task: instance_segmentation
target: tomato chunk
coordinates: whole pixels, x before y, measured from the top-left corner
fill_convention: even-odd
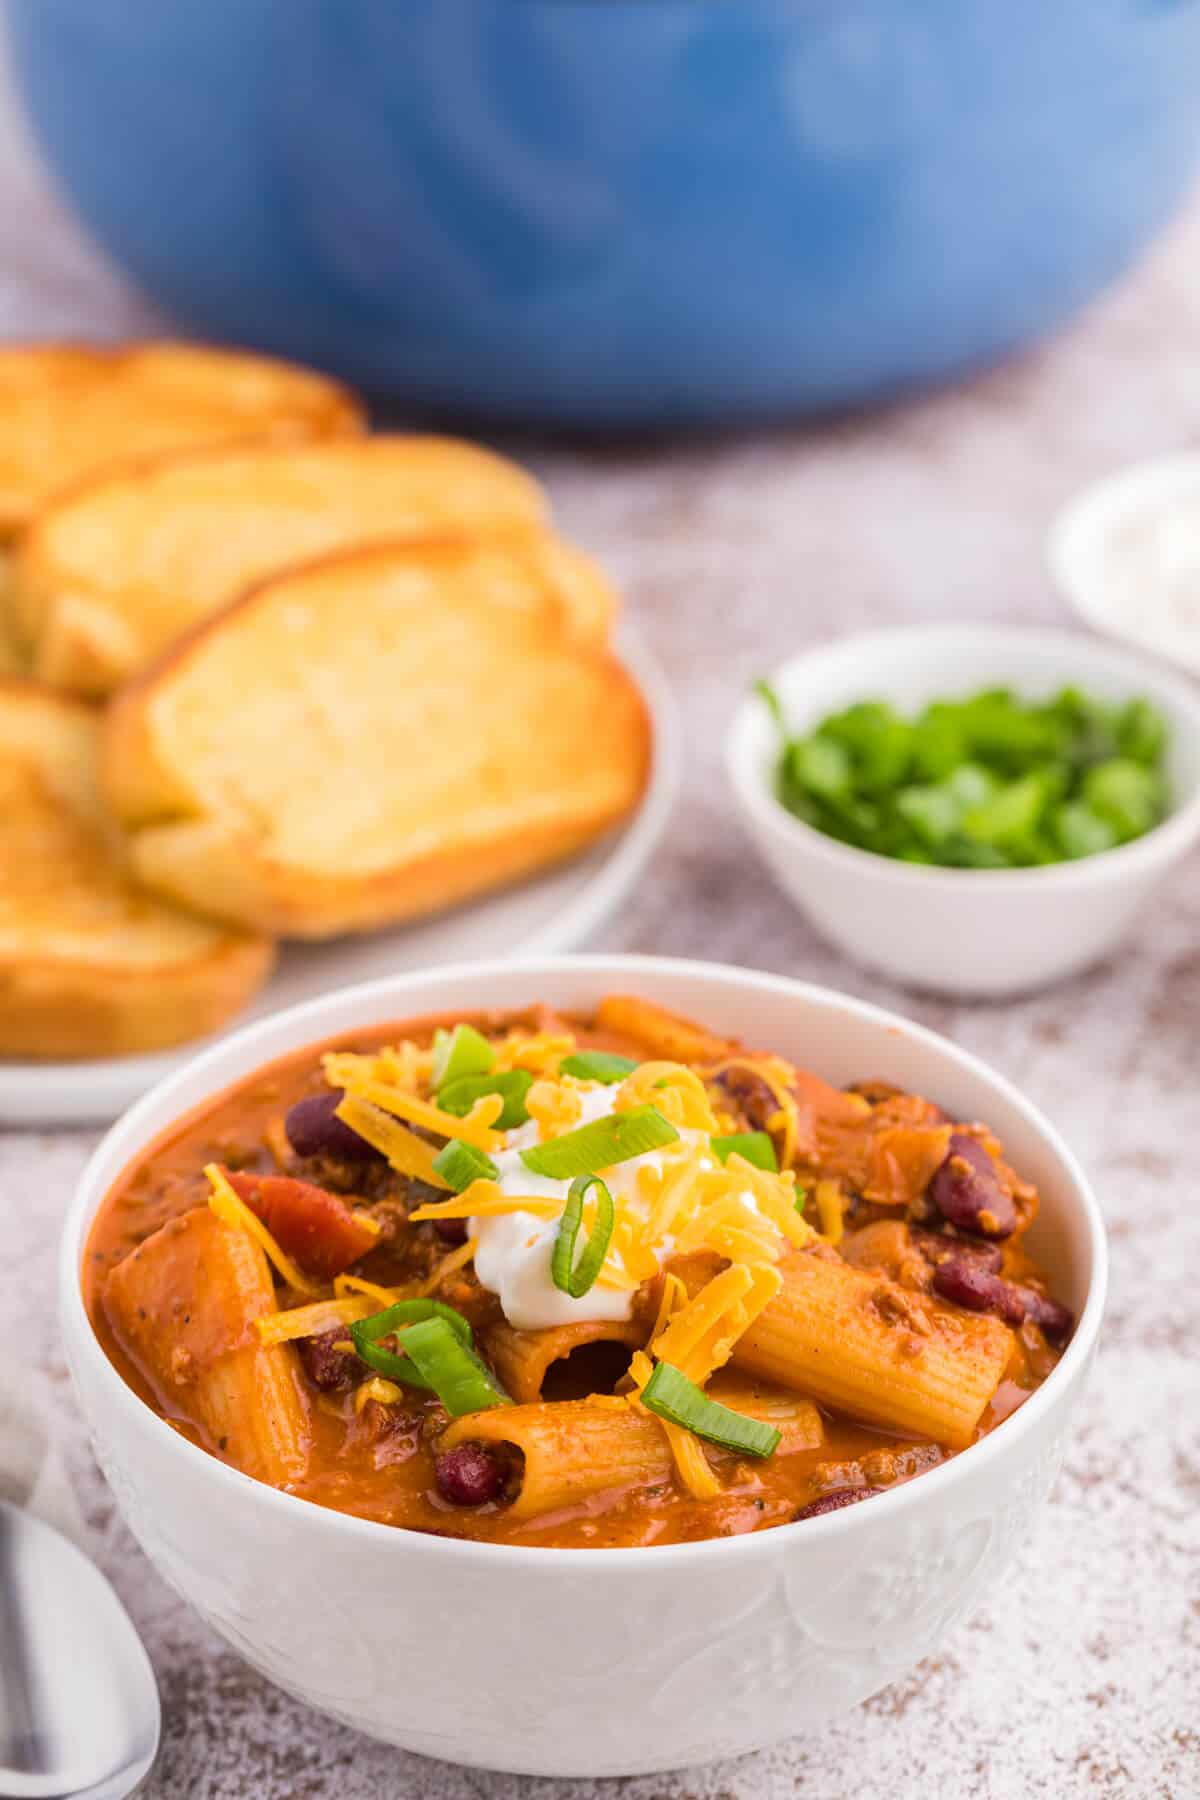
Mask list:
[[[378,1237],[368,1224],[357,1218],[341,1197],[304,1180],[281,1176],[264,1176],[236,1171],[227,1176],[236,1193],[263,1222],[285,1252],[294,1258],[304,1272],[318,1279],[331,1280],[374,1247]]]

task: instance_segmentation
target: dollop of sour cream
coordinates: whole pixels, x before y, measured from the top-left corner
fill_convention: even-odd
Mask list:
[[[468,1230],[478,1240],[473,1263],[478,1281],[498,1297],[506,1319],[517,1330],[533,1330],[584,1322],[629,1320],[635,1292],[598,1283],[577,1299],[556,1287],[550,1271],[559,1225],[558,1217],[546,1219],[529,1212],[472,1218]],[[506,1134],[505,1149],[493,1153],[500,1191],[507,1196],[550,1198],[565,1204],[571,1182],[535,1175],[521,1162],[520,1151],[539,1142],[538,1124],[531,1122]],[[651,1151],[614,1166],[603,1176],[615,1201],[639,1196],[638,1175],[643,1167],[661,1171],[667,1151]],[[613,1113],[618,1087],[603,1086],[580,1091],[581,1114],[572,1129]],[[681,1128],[681,1142],[702,1142],[704,1133]],[[660,1265],[670,1250],[666,1239],[659,1251]]]

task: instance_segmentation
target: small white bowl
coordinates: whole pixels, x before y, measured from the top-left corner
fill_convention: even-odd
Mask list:
[[[1101,1214],[1078,1163],[1051,1125],[1005,1081],[946,1040],[871,1006],[778,977],[670,959],[602,956],[465,965],[371,983],[298,1007],[228,1038],[152,1089],[108,1134],[83,1176],[65,1228],[61,1262],[61,1314],[67,1353],[98,1457],[128,1523],[159,1570],[252,1665],[295,1696],[372,1735],[433,1757],[508,1771],[579,1778],[652,1772],[735,1755],[823,1725],[924,1658],[1029,1539],[1035,1515],[1053,1478],[1096,1345],[1107,1281]],[[547,1003],[585,1009],[611,991],[633,992],[811,1066],[839,1084],[869,1075],[933,1097],[955,1117],[986,1120],[1044,1198],[1031,1243],[1063,1299],[1080,1313],[1076,1334],[1050,1379],[988,1438],[936,1470],[853,1509],[739,1538],[620,1550],[559,1550],[451,1541],[348,1517],[256,1483],[190,1444],[140,1401],[112,1367],[92,1332],[81,1298],[80,1274],[89,1228],[102,1198],[129,1160],[185,1113],[267,1062],[331,1035],[433,1012]]]
[[[770,674],[790,730],[802,734],[829,714],[861,700],[882,699],[909,715],[937,697],[962,698],[988,686],[1005,685],[1034,700],[1070,684],[1110,701],[1144,695],[1160,709],[1170,730],[1167,764],[1173,811],[1162,824],[1130,844],[1085,859],[1029,869],[982,871],[916,865],[859,850],[823,834],[787,812],[774,793],[779,735],[761,699],[749,693],[736,711],[727,740],[727,767],[744,819],[774,875],[816,928],[848,955],[900,982],[943,994],[996,997],[1032,990],[1075,973],[1102,958],[1127,934],[1145,900],[1200,837],[1200,702],[1190,685],[1150,663],[1081,635],[1049,631],[969,626],[928,626],[847,637],[802,655]]]
[[[1193,675],[1200,675],[1200,454],[1190,452],[1139,462],[1086,487],[1061,510],[1048,533],[1047,560],[1051,577],[1065,600],[1095,630],[1148,649]]]

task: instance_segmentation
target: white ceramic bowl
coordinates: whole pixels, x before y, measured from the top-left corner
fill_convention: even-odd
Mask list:
[[[906,628],[844,638],[793,659],[770,675],[791,730],[801,733],[854,701],[881,698],[909,714],[936,697],[964,697],[987,686],[1009,685],[1028,698],[1045,697],[1067,683],[1113,701],[1144,694],[1163,712],[1171,732],[1168,766],[1173,811],[1160,826],[1128,845],[1077,861],[1029,869],[981,871],[915,865],[865,852],[832,839],[790,814],[774,795],[779,736],[760,698],[748,694],[734,715],[727,741],[727,767],[745,822],[779,883],[821,933],[852,957],[902,983],[945,994],[997,997],[1028,991],[1075,973],[1106,956],[1129,931],[1148,896],[1200,838],[1200,700],[1188,683],[1133,654],[1076,634],[1002,627],[934,626]]]
[[[649,1772],[737,1754],[824,1722],[905,1672],[934,1646],[1024,1542],[1055,1471],[1097,1340],[1105,1287],[1104,1227],[1083,1173],[1052,1127],[1006,1082],[947,1041],[874,1008],[814,987],[710,964],[599,955],[510,964],[500,960],[370,983],[294,1009],[232,1036],[153,1089],[108,1134],[85,1172],[64,1231],[60,1299],[67,1351],[96,1451],[126,1519],[158,1569],[249,1662],[282,1687],[342,1721],[423,1754],[507,1771],[578,1777]],[[99,1349],[82,1305],[79,1274],[87,1232],[102,1197],[131,1157],[184,1112],[266,1062],[337,1032],[443,1009],[517,1006],[539,997],[562,1007],[587,1006],[611,990],[634,992],[815,1067],[836,1082],[877,1076],[931,1096],[958,1117],[986,1119],[1045,1198],[1034,1241],[1062,1297],[1081,1313],[1076,1335],[1050,1380],[987,1440],[935,1471],[854,1509],[736,1539],[626,1550],[554,1550],[456,1542],[345,1517],[257,1484],[187,1443],[134,1396]]]
[[[1061,595],[1091,628],[1153,652],[1195,676],[1200,673],[1200,456],[1193,451],[1136,463],[1084,488],[1061,509],[1047,536],[1048,570]]]

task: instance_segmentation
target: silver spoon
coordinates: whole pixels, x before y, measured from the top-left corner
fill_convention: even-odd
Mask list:
[[[43,1522],[0,1501],[0,1796],[5,1800],[127,1800],[145,1781],[157,1757],[161,1722],[159,1696],[149,1660],[133,1626],[107,1580],[79,1549]]]

